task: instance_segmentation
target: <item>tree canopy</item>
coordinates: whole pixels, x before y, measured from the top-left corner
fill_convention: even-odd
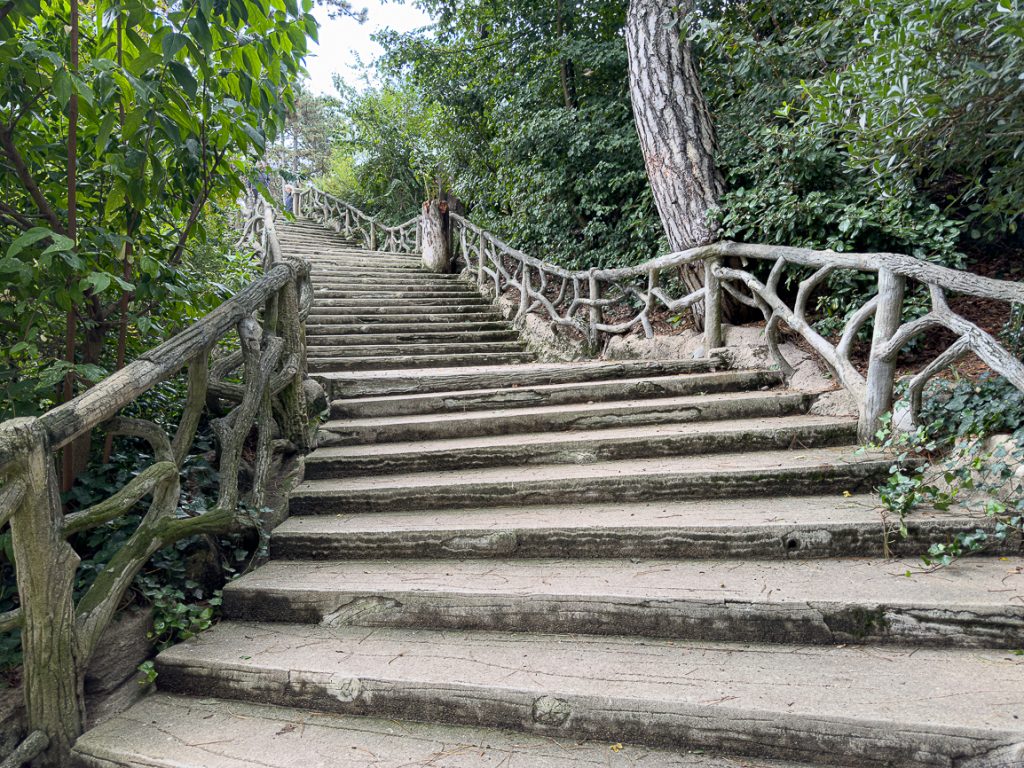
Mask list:
[[[283,124],[291,102],[291,83],[300,72],[308,37],[317,34],[310,0],[233,0],[192,0],[168,5],[147,0],[7,0],[0,3],[0,274],[7,287],[0,302],[0,363],[8,406],[28,412],[53,400],[52,388],[62,377],[96,379],[124,357],[124,343],[208,310],[216,290],[210,275],[198,281],[195,274],[211,268],[206,244],[226,227],[217,203],[230,203],[242,188],[249,158],[261,153]],[[121,345],[109,344],[111,331],[120,327]]]

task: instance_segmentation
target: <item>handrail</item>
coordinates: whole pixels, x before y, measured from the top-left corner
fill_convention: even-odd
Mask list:
[[[705,355],[723,345],[721,310],[724,293],[762,312],[766,322],[766,342],[776,364],[789,377],[794,369],[780,352],[778,334],[783,323],[802,336],[857,402],[860,410],[859,436],[865,440],[872,438],[884,413],[892,407],[897,353],[913,338],[935,327],[945,327],[957,337],[952,345],[907,384],[913,418],[919,415],[923,389],[931,378],[970,352],[1024,392],[1024,365],[988,332],[950,310],[946,292],[1024,304],[1024,284],[981,276],[896,253],[852,253],[723,241],[658,257],[639,265],[612,269],[569,270],[523,254],[460,215],[451,212],[451,241],[457,245],[481,288],[491,282],[496,297],[513,289],[519,296],[518,317],[540,312],[557,327],[577,330],[596,348],[601,335],[622,334],[640,325],[648,338],[654,335],[650,316],[657,305],[675,313],[704,303]],[[806,315],[809,299],[828,277],[841,269],[878,274],[878,294],[850,315],[837,342],[820,335]],[[927,286],[931,310],[919,319],[901,322],[907,280]],[[873,318],[874,322],[867,376],[861,373],[850,359],[854,343],[863,326]],[[683,283],[663,287],[664,277],[683,267],[703,266],[703,286],[692,290]],[[790,267],[815,269],[813,274],[800,280],[792,307],[779,295],[779,286]],[[773,263],[764,282],[744,267],[751,259]],[[614,322],[605,319],[612,311],[619,313]]]
[[[137,573],[157,550],[187,536],[222,532],[247,521],[239,508],[241,451],[253,429],[257,432],[253,477],[247,489],[249,506],[260,509],[266,502],[274,451],[308,451],[312,438],[305,398],[306,359],[304,325],[313,301],[308,262],[283,256],[276,232],[273,207],[259,199],[248,212],[239,244],[263,264],[264,274],[203,318],[75,398],[36,418],[17,418],[0,423],[0,525],[10,523],[21,607],[0,617],[1,628],[22,627],[23,681],[29,730],[40,734],[34,745],[43,751],[36,764],[44,766],[68,765],[71,746],[83,728],[82,678],[89,660]],[[148,443],[155,460],[108,499],[66,517],[61,507],[53,453],[98,426],[113,436],[129,436]],[[223,415],[210,421],[220,446],[218,498],[215,507],[194,517],[179,517],[180,475],[208,398],[227,404]],[[148,496],[151,500],[140,524],[76,604],[73,590],[79,559],[66,538],[124,515]],[[183,416],[171,436],[151,420],[118,416],[120,411],[154,386],[187,369],[188,389]],[[215,347],[236,331],[238,350],[211,357]]]
[[[421,247],[420,215],[395,226],[388,226],[348,203],[311,185],[296,192],[297,200],[296,209],[302,214],[347,237],[358,237],[365,250],[403,253],[417,253]]]

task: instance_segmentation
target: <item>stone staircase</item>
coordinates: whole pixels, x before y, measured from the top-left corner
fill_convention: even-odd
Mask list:
[[[270,563],[227,586],[222,624],[158,656],[158,692],[80,739],[75,758],[82,766],[209,768],[273,767],[598,768],[776,768],[817,765],[989,768],[1024,765],[1024,634],[1024,582],[1018,558],[978,557],[929,574],[911,554],[975,522],[937,511],[910,519],[911,540],[893,545],[906,560],[883,559],[883,527],[871,491],[888,473],[888,458],[855,452],[854,421],[813,414],[809,396],[787,390],[774,372],[729,370],[722,360],[541,364],[525,352],[516,335],[466,283],[422,271],[413,257],[361,251],[315,225],[299,222],[282,228],[284,248],[313,258],[317,293],[308,328],[311,367],[330,390],[332,412],[291,503],[291,517],[272,534]]]

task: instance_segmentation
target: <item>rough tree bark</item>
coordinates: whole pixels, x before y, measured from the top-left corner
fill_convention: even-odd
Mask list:
[[[709,213],[715,208],[725,183],[715,163],[716,137],[709,110],[701,89],[696,64],[683,27],[684,18],[692,6],[688,1],[678,5],[677,0],[631,0],[625,30],[628,59],[630,91],[635,121],[655,202],[672,251],[678,251],[709,243],[716,237],[709,224]],[[700,289],[703,277],[699,269],[685,268],[681,276],[690,290]],[[698,302],[691,310],[698,327],[703,327],[703,302]]]
[[[433,272],[444,273],[449,272],[450,249],[448,241],[448,210],[446,202],[433,199],[423,203],[421,224],[422,230],[422,259],[425,267]]]

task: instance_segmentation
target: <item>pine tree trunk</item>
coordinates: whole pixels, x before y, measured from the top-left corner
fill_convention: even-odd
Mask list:
[[[714,128],[706,101],[701,90],[696,66],[689,43],[683,33],[683,18],[690,9],[690,2],[679,6],[676,0],[631,0],[625,30],[629,70],[629,85],[635,121],[655,202],[671,249],[678,251],[712,242],[715,236],[708,222],[709,213],[715,208],[724,187],[723,179],[715,163],[716,141]],[[702,285],[703,269],[685,269],[682,276],[689,289],[693,291]],[[703,322],[703,304],[699,303],[691,310],[699,328]]]

